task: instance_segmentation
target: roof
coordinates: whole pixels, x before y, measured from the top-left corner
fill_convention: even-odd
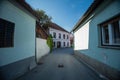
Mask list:
[[[80,24],[82,24],[94,11],[106,0],[94,0],[94,1],[88,9],[84,14],[80,20],[78,22],[73,28],[72,31],[76,30]]]
[[[41,36],[40,37],[40,38],[47,39],[48,35],[45,31],[40,25],[38,21],[36,24],[36,34]]]
[[[61,31],[69,33],[69,32],[61,27],[55,23],[53,23],[51,22],[49,26],[50,27]]]
[[[38,18],[34,10],[35,9],[31,9],[33,8],[24,0],[10,0],[8,1],[17,3],[26,10],[36,18],[38,19]],[[18,6],[17,5],[17,7],[18,7]]]

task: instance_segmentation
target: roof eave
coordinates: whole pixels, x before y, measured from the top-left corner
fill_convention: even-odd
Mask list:
[[[104,0],[95,0],[88,9],[82,17],[73,28],[71,31],[72,32],[74,32],[79,26],[80,25],[93,13],[98,7],[100,4],[101,6],[101,2],[102,4]]]
[[[49,27],[57,30],[62,31],[67,33],[71,33],[69,32],[63,28],[58,25],[54,23],[51,23]]]
[[[17,7],[21,9],[20,7],[24,8],[26,11],[31,14],[31,16],[33,16],[38,21],[39,20],[33,8],[25,0],[7,0],[9,1],[15,5],[16,5],[16,7]],[[19,6],[21,6],[19,7]],[[23,11],[24,11],[24,10]]]

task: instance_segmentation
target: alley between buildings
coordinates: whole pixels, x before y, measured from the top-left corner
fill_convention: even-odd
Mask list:
[[[62,48],[58,49],[54,49],[53,52],[48,55],[44,57],[40,60],[40,64],[35,68],[29,72],[22,76],[17,79],[18,80],[105,80],[101,78],[100,78],[98,74],[97,74],[92,70],[85,65],[81,62],[76,59],[73,54],[73,50],[70,48]]]

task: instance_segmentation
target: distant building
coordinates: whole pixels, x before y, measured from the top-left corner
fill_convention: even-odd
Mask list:
[[[54,48],[59,48],[68,47],[72,46],[70,44],[70,33],[58,25],[54,23],[51,23],[48,28],[48,33],[52,35]]]
[[[72,33],[70,35],[70,44],[72,48],[74,45],[74,37]]]
[[[120,80],[120,0],[95,0],[93,3],[86,12],[83,16],[74,27],[73,29],[74,37],[74,45],[75,55],[77,55],[83,60],[91,66],[96,70],[107,77],[111,80]]]

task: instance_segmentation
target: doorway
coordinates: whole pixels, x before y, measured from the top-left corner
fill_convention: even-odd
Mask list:
[[[57,43],[57,48],[60,48],[61,46],[61,42],[59,40]]]

